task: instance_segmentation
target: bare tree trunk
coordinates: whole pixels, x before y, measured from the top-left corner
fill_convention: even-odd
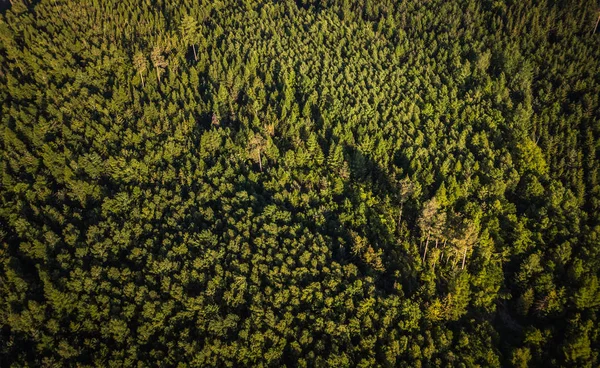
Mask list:
[[[159,85],[160,83],[160,73],[159,68],[155,68],[156,70],[157,77],[158,83]]]
[[[466,257],[467,247],[464,248],[462,263],[461,270],[464,269]]]
[[[262,173],[263,169],[262,166],[261,153],[259,149],[258,153],[259,163],[260,170]]]
[[[600,23],[600,12],[598,18],[598,19],[594,28],[594,30],[592,34],[592,35],[595,34],[597,28],[599,23]]]
[[[196,49],[194,44],[192,44],[194,55],[195,61],[198,61]]]
[[[141,72],[139,73],[141,80],[143,88],[144,86],[145,88],[144,77],[143,79],[143,75]]]
[[[433,266],[433,270],[435,270],[435,267],[437,263],[438,259],[438,257],[435,257],[434,260]],[[438,246],[438,239],[436,239],[435,247],[437,250]]]
[[[423,258],[423,263],[425,260],[428,248],[428,244],[430,235],[430,233],[428,233],[427,239],[426,241],[424,253]]]

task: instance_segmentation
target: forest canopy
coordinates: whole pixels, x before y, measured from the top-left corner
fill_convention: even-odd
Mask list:
[[[0,366],[49,366],[398,367],[600,367],[600,29],[595,30],[600,11],[596,1],[296,0],[181,0],[11,0],[0,7]]]

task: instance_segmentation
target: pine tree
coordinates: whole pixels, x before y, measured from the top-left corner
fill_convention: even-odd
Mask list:
[[[161,78],[161,74],[168,65],[165,58],[163,54],[164,50],[163,46],[157,43],[152,50],[151,55],[151,59],[155,69],[157,77],[158,84],[160,85]]]
[[[181,23],[180,28],[181,38],[184,43],[186,47],[192,46],[195,61],[198,61],[198,57],[196,49],[196,42],[198,35],[199,31],[199,27],[197,22],[192,16],[186,15],[183,19]]]
[[[144,75],[147,69],[147,60],[143,53],[138,51],[134,56],[133,61],[134,66],[138,73],[141,79],[142,85],[143,87],[144,85]]]

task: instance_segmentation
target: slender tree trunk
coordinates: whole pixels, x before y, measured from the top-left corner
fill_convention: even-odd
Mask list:
[[[141,80],[143,88],[144,86],[145,88],[144,77],[143,79],[143,75],[141,72],[139,73]]]
[[[428,248],[428,244],[430,235],[430,233],[428,233],[427,239],[426,241],[424,253],[423,258],[423,263],[425,260]]]
[[[159,85],[160,83],[160,73],[159,68],[155,68],[156,70],[157,78]]]
[[[259,163],[260,170],[262,173],[263,169],[262,166],[261,153],[259,149],[258,153]]]
[[[466,257],[467,247],[464,248],[462,263],[461,270],[464,269]]]
[[[595,34],[597,28],[599,23],[600,23],[600,14],[599,12],[598,19],[594,28],[594,30],[592,34],[592,35]]]
[[[442,258],[443,257],[443,253],[440,252],[440,257],[434,257],[433,270],[435,270],[435,267],[439,259],[441,256]],[[441,261],[440,262],[441,264]]]
[[[195,61],[198,61],[196,49],[194,44],[192,44],[192,46],[194,54]]]

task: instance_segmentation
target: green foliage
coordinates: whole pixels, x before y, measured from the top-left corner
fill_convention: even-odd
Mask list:
[[[598,182],[600,99],[600,35],[590,33],[598,14],[593,2],[578,0],[556,2],[336,0],[318,1],[28,1],[12,0],[0,17],[0,366],[413,366],[417,367],[532,366],[599,367],[600,186]]]

